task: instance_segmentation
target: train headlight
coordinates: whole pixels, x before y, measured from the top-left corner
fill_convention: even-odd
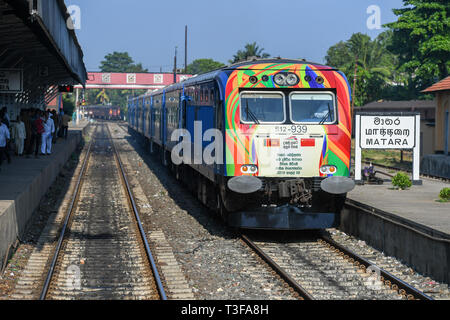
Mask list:
[[[298,84],[299,80],[298,76],[292,73],[289,73],[286,78],[286,82],[289,86],[293,86]]]
[[[299,78],[296,74],[292,73],[280,72],[274,76],[274,82],[279,86],[293,86],[298,84],[299,82]]]
[[[274,82],[279,86],[286,86],[286,74],[282,73],[279,73],[274,76]]]
[[[337,167],[332,165],[325,165],[320,168],[320,172],[325,175],[334,174],[337,172]]]
[[[255,165],[245,165],[241,166],[241,172],[244,174],[256,174],[258,171],[258,167]]]

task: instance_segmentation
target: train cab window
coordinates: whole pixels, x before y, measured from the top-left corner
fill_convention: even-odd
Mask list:
[[[335,95],[330,92],[317,93],[305,92],[295,92],[290,95],[291,120],[293,123],[334,124],[336,120]]]
[[[241,105],[241,122],[251,124],[257,124],[261,123],[276,124],[284,123],[286,119],[285,104],[285,95],[281,92],[242,92],[240,96]]]

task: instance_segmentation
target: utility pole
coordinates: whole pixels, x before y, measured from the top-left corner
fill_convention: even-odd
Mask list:
[[[177,81],[176,82],[177,76],[177,47],[175,47],[175,51],[174,64],[174,72],[173,70],[174,77],[174,81],[172,82],[176,83]]]
[[[186,24],[185,29],[185,64],[184,73],[187,74],[187,59],[188,37],[188,27]]]

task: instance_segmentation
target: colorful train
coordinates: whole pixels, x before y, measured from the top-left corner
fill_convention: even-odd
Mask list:
[[[354,188],[354,182],[350,178],[351,132],[350,88],[344,73],[330,67],[301,60],[268,59],[243,62],[188,79],[152,93],[129,99],[128,120],[130,130],[146,138],[151,151],[159,153],[163,162],[174,172],[176,177],[187,185],[205,205],[218,212],[229,225],[240,228],[297,230],[330,228],[338,225],[347,193]]]

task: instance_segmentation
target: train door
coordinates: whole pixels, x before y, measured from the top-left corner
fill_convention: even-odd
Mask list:
[[[151,137],[151,129],[152,117],[151,117],[153,97],[151,96],[150,95],[148,102],[148,106],[147,121],[147,125],[146,132],[149,138]]]
[[[162,97],[161,118],[161,122],[160,130],[161,143],[164,151],[165,146],[166,134],[167,119],[166,102],[166,92],[164,89]]]
[[[183,90],[182,95],[180,99],[180,104],[179,111],[180,109],[179,122],[179,128],[182,129],[186,129],[186,119],[187,105],[190,98],[189,97],[184,87]]]

